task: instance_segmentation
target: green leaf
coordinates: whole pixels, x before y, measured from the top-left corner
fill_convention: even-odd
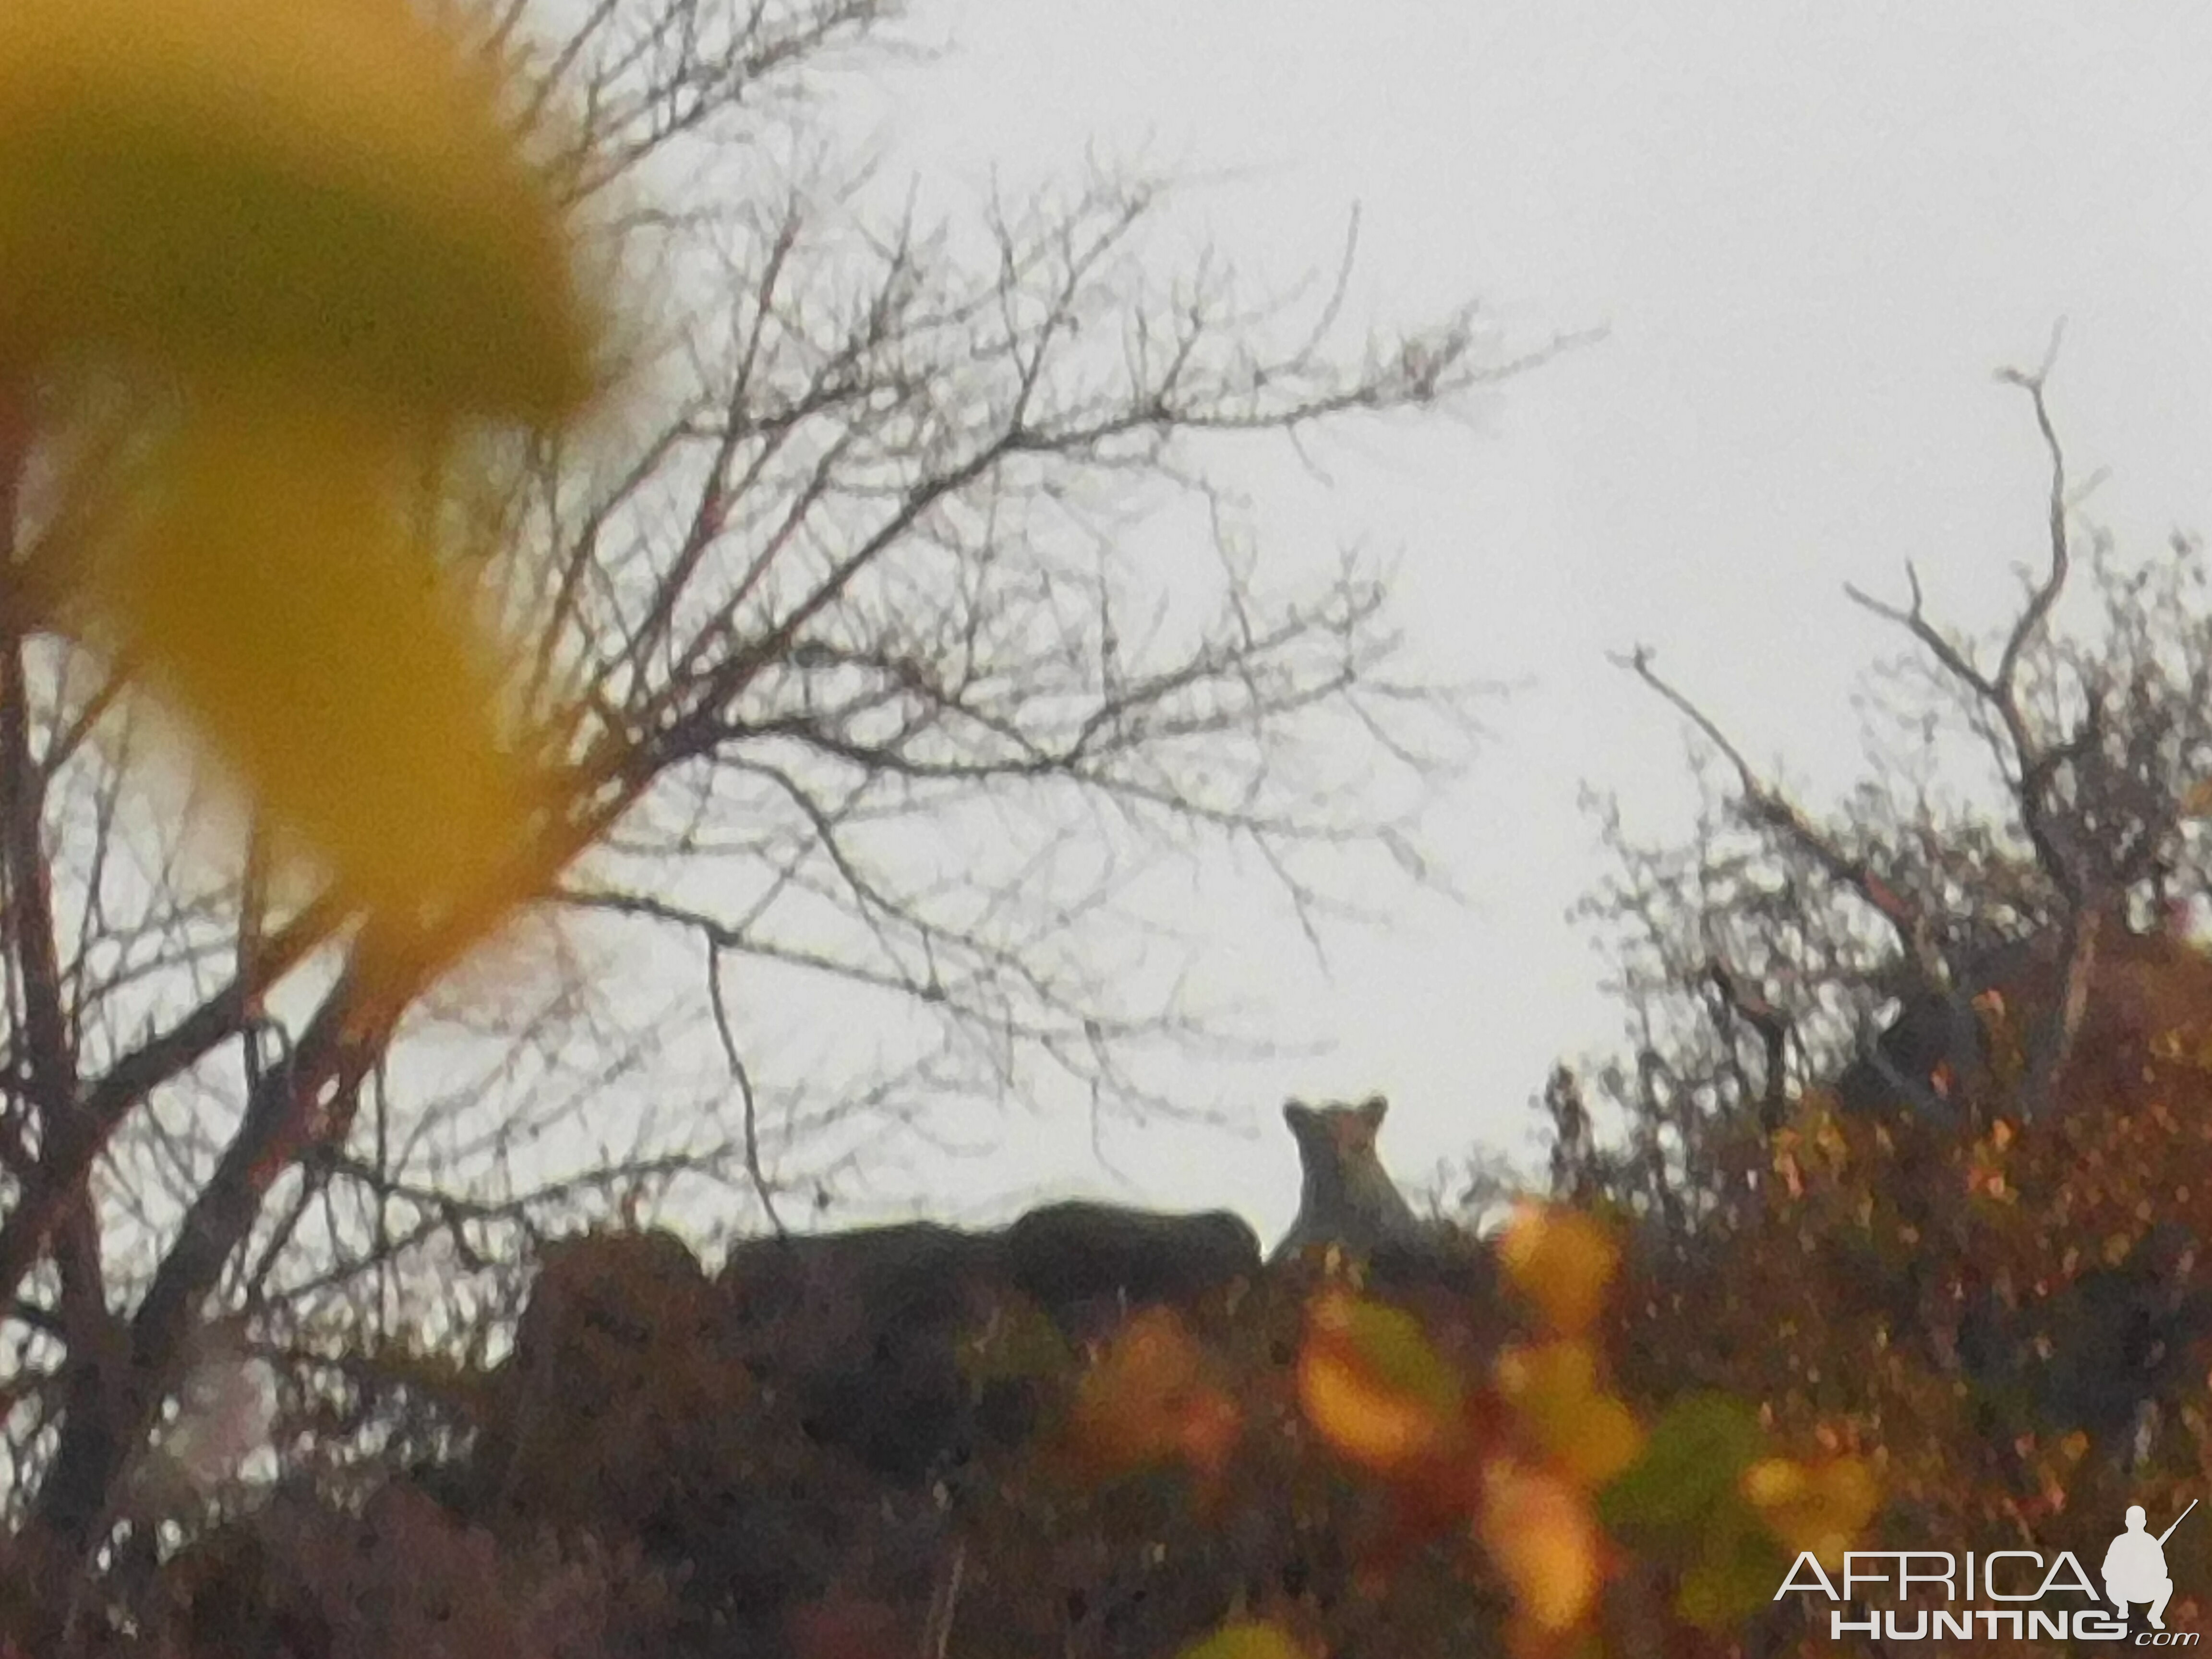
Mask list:
[[[1599,1494],[1598,1512],[1608,1528],[1677,1534],[1697,1525],[1720,1503],[1735,1496],[1742,1471],[1761,1453],[1763,1439],[1755,1417],[1748,1408],[1725,1395],[1704,1393],[1675,1402],[1653,1427],[1642,1457]]]
[[[1677,1593],[1676,1609],[1686,1621],[1713,1632],[1731,1631],[1771,1601],[1791,1563],[1746,1506],[1724,1504],[1715,1508],[1702,1540],[1698,1559],[1683,1575]]]

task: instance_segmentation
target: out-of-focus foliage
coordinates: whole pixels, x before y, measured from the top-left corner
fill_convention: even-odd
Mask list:
[[[501,447],[555,439],[596,394],[604,321],[580,273],[586,258],[543,160],[558,112],[493,69],[498,59],[401,0],[184,0],[149,9],[104,0],[23,0],[0,17],[0,785],[10,1066],[1,1156],[0,1304],[13,1331],[1,1407],[21,1555],[9,1602],[33,1647],[70,1651],[88,1640],[84,1577],[128,1510],[140,1553],[158,1531],[147,1513],[193,1508],[270,1418],[259,1380],[194,1419],[200,1322],[228,1256],[270,1188],[315,1142],[343,1143],[361,1086],[415,1000],[587,843],[574,810],[591,791],[574,741],[525,730],[515,694],[523,661],[481,602],[479,528],[459,507],[488,495]],[[246,1032],[248,1112],[137,1308],[110,1300],[110,1276],[141,1254],[102,1234],[102,1153],[147,1094]],[[259,1066],[274,984],[339,937],[343,967],[323,962],[326,1012],[271,1072]],[[188,726],[237,787],[215,812],[154,806],[155,778],[191,778],[197,764],[146,764],[142,733],[173,734]],[[195,933],[213,911],[229,910],[236,985],[208,999]],[[120,981],[141,995],[155,937],[152,997],[113,1026],[100,1011]],[[175,1389],[180,1412],[157,1455],[141,1461]],[[198,1114],[185,1133],[203,1146],[229,1133]],[[127,1202],[142,1223],[161,1200],[143,1187]]]
[[[556,870],[568,849],[532,849],[557,822],[552,782],[499,716],[504,661],[419,502],[426,466],[468,467],[457,416],[561,422],[591,392],[594,330],[560,211],[500,119],[501,87],[453,40],[399,1],[185,0],[149,9],[109,0],[24,0],[0,15],[0,402],[21,444],[30,396],[57,401],[79,376],[121,376],[143,406],[143,460],[71,507],[82,530],[41,552],[52,615],[134,667],[205,732],[283,831],[327,872],[341,902],[409,929],[428,924],[451,954]]]
[[[1201,1496],[1217,1486],[1243,1427],[1243,1410],[1216,1374],[1217,1367],[1182,1321],[1169,1310],[1153,1309],[1139,1312],[1108,1342],[1078,1389],[1070,1413],[1067,1440],[1079,1463],[1096,1478],[1110,1479],[1164,1465],[1181,1464],[1194,1476]]]
[[[429,925],[450,954],[553,873],[573,848],[537,848],[559,820],[551,776],[499,716],[507,664],[420,503],[427,467],[468,468],[459,416],[556,424],[577,413],[592,388],[595,326],[555,197],[519,153],[482,60],[398,0],[185,0],[149,9],[112,0],[25,0],[0,12],[0,146],[12,159],[0,185],[0,404],[16,438],[0,464],[18,465],[33,398],[59,407],[82,378],[106,375],[140,404],[141,465],[112,472],[70,510],[81,526],[40,552],[49,617],[118,656],[197,723],[275,821],[332,878],[338,900],[408,929]]]
[[[18,0],[0,13],[0,140],[12,161],[0,185],[0,359],[16,369],[110,354],[164,366],[194,382],[264,379],[371,403],[399,417],[463,411],[553,422],[571,415],[592,389],[594,330],[551,193],[518,154],[499,105],[507,93],[472,56],[402,0],[169,0],[152,9],[122,0]]]
[[[1564,1335],[1577,1335],[1587,1330],[1599,1311],[1619,1264],[1619,1249],[1595,1218],[1570,1212],[1549,1212],[1524,1204],[1502,1234],[1499,1249],[1501,1260],[1516,1288],[1535,1303],[1552,1328]]]
[[[1401,1310],[1365,1302],[1340,1291],[1322,1293],[1309,1310],[1307,1338],[1301,1349],[1298,1378],[1300,1401],[1309,1419],[1340,1454],[1384,1479],[1421,1470],[1456,1455],[1462,1448],[1465,1389],[1462,1380],[1430,1346],[1416,1319]]]
[[[120,512],[124,520],[95,558],[96,591],[122,652],[214,736],[276,819],[329,864],[347,898],[378,916],[450,925],[456,915],[493,918],[547,873],[527,856],[554,812],[554,788],[495,720],[501,667],[461,587],[404,514],[411,449],[378,423],[296,397],[234,398],[203,393]]]
[[[1227,1626],[1185,1651],[1182,1659],[1303,1659],[1302,1650],[1279,1626],[1248,1620]]]
[[[1124,1288],[1126,1316],[1040,1282],[1024,1236],[910,1228],[745,1244],[714,1279],[669,1234],[588,1234],[550,1250],[507,1362],[475,1379],[405,1367],[414,1418],[471,1426],[472,1449],[371,1485],[395,1517],[439,1516],[495,1592],[472,1617],[525,1617],[549,1594],[594,1597],[575,1652],[831,1659],[939,1650],[1000,1659],[1049,1650],[1096,1659],[1313,1659],[1385,1639],[1410,1659],[1498,1651],[1535,1656],[1626,1650],[1741,1622],[1741,1588],[1808,1536],[1825,1552],[1857,1531],[1874,1500],[1863,1470],[1848,1460],[1793,1460],[1746,1408],[1697,1401],[1665,1415],[1649,1436],[1614,1392],[1592,1332],[1570,1333],[1546,1316],[1542,1263],[1589,1264],[1613,1248],[1586,1216],[1528,1209],[1519,1218],[1522,1299],[1504,1297],[1485,1245],[1444,1239],[1409,1279],[1387,1281],[1346,1259],[1174,1276]],[[240,1517],[168,1568],[154,1605],[176,1607],[192,1659],[216,1630],[246,1653],[339,1594],[328,1563],[264,1533],[346,1528],[273,1510]],[[1201,1254],[1206,1218],[1145,1218],[1156,1237]],[[627,1562],[635,1581],[618,1595],[576,1567]],[[1583,1284],[1568,1300],[1604,1303],[1604,1284]],[[935,1293],[913,1296],[915,1268],[927,1268]]]

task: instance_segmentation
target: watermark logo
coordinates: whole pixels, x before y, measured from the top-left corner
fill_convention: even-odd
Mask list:
[[[1809,1551],[1798,1556],[1774,1597],[1811,1595],[1830,1601],[1830,1633],[1838,1639],[1856,1634],[1892,1642],[1984,1640],[2124,1640],[2130,1635],[2131,1607],[2145,1607],[2148,1628],[2133,1636],[2136,1646],[2195,1646],[2199,1633],[2167,1632],[2163,1616],[2175,1590],[2165,1559],[2165,1544],[2197,1504],[2193,1499],[2160,1533],[2153,1535],[2142,1505],[2129,1507],[2124,1528],[2107,1547],[2095,1580],[2070,1551],[2050,1556],[2026,1548],[1961,1554],[1933,1550],[1850,1552],[1832,1576]]]
[[[2194,1499],[2164,1532],[2154,1538],[2147,1533],[2147,1512],[2142,1505],[2131,1505],[2126,1512],[2126,1530],[2116,1537],[2107,1549],[2102,1569],[2103,1583],[2121,1620],[2126,1620],[2130,1602],[2150,1602],[2149,1623],[2154,1630],[2164,1631],[2163,1613],[2174,1589],[2164,1559],[2164,1544],[2197,1503]]]

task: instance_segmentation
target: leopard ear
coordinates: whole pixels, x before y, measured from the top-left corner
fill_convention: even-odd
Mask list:
[[[1357,1109],[1358,1114],[1372,1129],[1380,1127],[1389,1110],[1387,1098],[1379,1093],[1370,1097]]]

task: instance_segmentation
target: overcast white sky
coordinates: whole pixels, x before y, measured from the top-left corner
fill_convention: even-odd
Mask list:
[[[1435,666],[1531,682],[1496,718],[1498,738],[1436,837],[1475,903],[1421,908],[1389,937],[1341,939],[1327,981],[1224,915],[1212,973],[1278,1001],[1282,1031],[1333,1040],[1329,1056],[1271,1061],[1215,1081],[1245,1117],[1238,1132],[1126,1131],[1094,1147],[1087,1122],[1007,1125],[1026,1144],[960,1170],[949,1212],[1050,1191],[1240,1208],[1271,1236],[1296,1205],[1295,1152],[1275,1114],[1284,1095],[1391,1095],[1388,1158],[1410,1181],[1474,1140],[1523,1148],[1528,1098],[1555,1057],[1607,1048],[1618,1029],[1585,939],[1563,914],[1601,870],[1577,785],[1616,788],[1646,827],[1679,826],[1686,802],[1679,724],[1603,659],[1640,640],[1760,759],[1785,755],[1797,778],[1839,786],[1857,761],[1851,680],[1890,641],[1841,596],[1846,579],[1893,592],[1911,556],[1946,614],[1978,627],[2008,605],[2015,563],[2035,556],[2045,475],[2024,400],[1990,372],[2039,358],[2054,320],[2068,321],[2052,399],[2080,472],[2111,466],[2094,512],[2125,537],[2212,524],[2203,460],[2212,450],[2211,9],[2199,4],[1728,0],[1624,6],[1609,0],[920,0],[920,32],[951,46],[939,61],[890,72],[884,141],[896,171],[1008,185],[1080,170],[1086,145],[1212,177],[1200,204],[1223,246],[1279,277],[1334,261],[1349,207],[1361,204],[1364,292],[1410,316],[1480,296],[1518,332],[1606,326],[1607,340],[1504,389],[1480,426],[1370,431],[1331,450],[1327,523],[1308,523],[1315,486],[1285,453],[1275,534],[1361,536],[1405,553],[1404,610]]]

